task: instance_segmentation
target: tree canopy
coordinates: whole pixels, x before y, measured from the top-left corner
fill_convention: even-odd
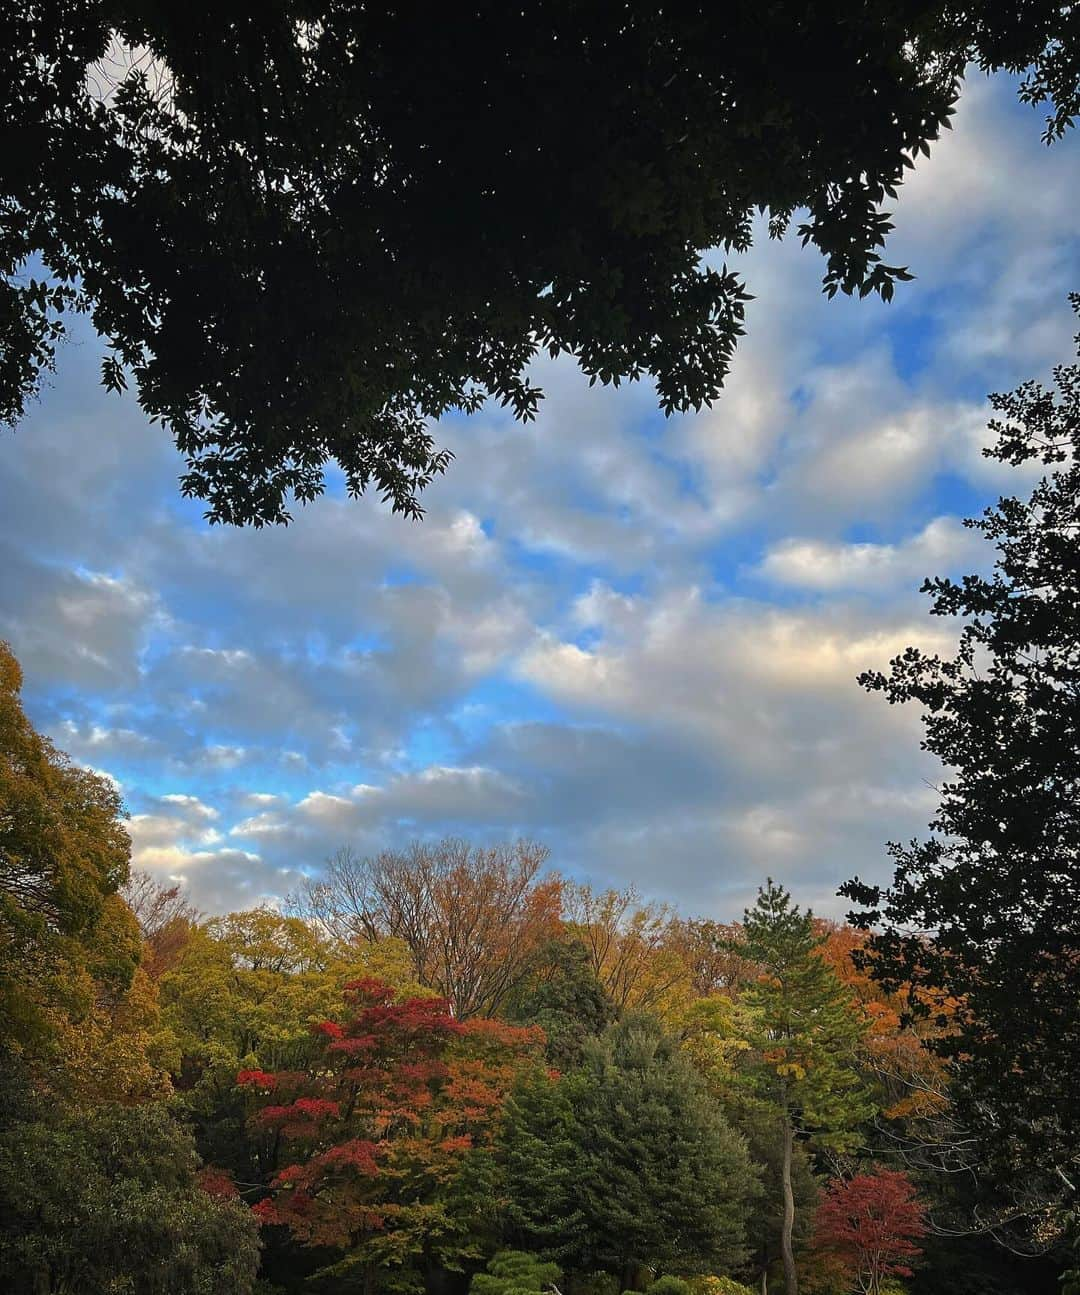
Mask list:
[[[203,1189],[196,1176],[198,1162],[190,1136],[158,1105],[144,1105],[135,1110],[111,1105],[82,1113],[0,1127],[0,1276],[11,1295],[36,1295],[40,1291],[92,1295],[105,1291],[127,1291],[150,1295],[250,1295],[258,1266],[259,1244],[256,1220],[239,1201],[221,1198]]]
[[[1080,1158],[1080,1120],[1074,1095],[1080,1052],[1076,1021],[1077,968],[1080,950],[1080,364],[1056,369],[1056,392],[1033,382],[995,398],[997,443],[987,453],[1007,463],[1042,462],[1048,472],[1027,500],[1007,497],[970,524],[998,550],[992,574],[925,581],[935,615],[959,618],[963,626],[956,656],[944,659],[910,648],[892,662],[889,674],[867,673],[862,683],[898,705],[914,702],[924,708],[924,746],[949,768],[928,840],[893,845],[896,874],[888,889],[852,882],[843,891],[863,906],[856,920],[876,929],[872,973],[892,989],[906,984],[911,1010],[944,1026],[934,1043],[950,1062],[954,1097],[970,1128],[982,1135],[983,1155],[997,1160],[1007,1180],[1022,1161],[1028,1182],[1034,1169],[1073,1181]]]
[[[883,260],[890,200],[906,171],[948,123],[966,64],[1030,71],[1021,94],[1052,106],[1048,135],[1062,132],[1078,105],[1073,7],[1035,0],[1022,6],[937,0],[705,5],[535,3],[524,6],[442,6],[418,20],[410,6],[283,0],[254,7],[231,0],[171,7],[130,0],[13,0],[0,15],[0,337],[0,418],[16,422],[49,366],[71,310],[88,312],[108,346],[101,375],[113,390],[134,381],[144,411],[169,429],[188,464],[181,490],[206,502],[211,520],[259,525],[287,520],[289,500],[309,501],[323,490],[325,464],[338,464],[353,495],[373,487],[398,510],[417,515],[422,488],[448,464],[428,421],[492,397],[528,420],[541,399],[527,372],[538,351],[569,352],[593,382],[653,377],[665,412],[702,406],[719,394],[742,328],[747,290],[737,273],[700,256],[708,248],[735,255],[749,247],[754,213],[766,212],[775,237],[801,212],[797,234],[825,256],[825,291],[889,296],[908,271]]]
[[[74,764],[33,728],[20,703],[21,671],[8,646],[0,640],[0,1040],[19,1047],[32,1046],[47,1014],[84,1010],[99,993],[121,994],[130,984],[139,959],[138,925],[116,892],[129,875],[130,840],[123,824],[120,798],[113,782]]]

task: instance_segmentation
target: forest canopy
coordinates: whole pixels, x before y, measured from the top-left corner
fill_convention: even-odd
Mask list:
[[[127,870],[126,833],[112,784],[72,767],[32,728],[19,703],[17,666],[7,654],[0,768],[9,806],[0,941],[8,990],[0,1040],[0,1276],[15,1295],[112,1290],[249,1295],[317,1289],[445,1295],[556,1283],[568,1295],[741,1295],[747,1286],[816,1295],[885,1291],[900,1276],[926,1295],[983,1291],[987,1273],[1011,1280],[992,1234],[1029,1251],[1028,1277],[1060,1271],[1071,1238],[1067,1194],[1038,1178],[1011,1186],[972,1161],[962,1181],[917,1150],[958,1136],[966,1090],[935,1044],[966,1029],[965,1013],[940,993],[933,1018],[910,1018],[904,1004],[926,979],[881,987],[875,942],[855,929],[816,918],[770,880],[739,923],[687,918],[627,891],[598,892],[545,869],[546,851],[526,841],[485,849],[449,838],[366,859],[344,852],[282,911],[264,907],[204,919],[175,887]],[[62,842],[38,789],[81,788],[83,817],[65,811]],[[967,1286],[939,1263],[956,1233],[968,1238]]]

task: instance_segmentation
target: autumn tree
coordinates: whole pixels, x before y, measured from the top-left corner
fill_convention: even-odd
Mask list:
[[[565,884],[563,892],[563,910],[567,930],[586,947],[594,974],[619,1012],[629,1008],[652,1011],[663,1008],[670,996],[680,997],[689,990],[691,973],[686,961],[667,942],[675,920],[671,911],[661,903],[643,903],[634,888],[596,892],[586,884]]]
[[[284,1143],[292,1160],[273,1176],[269,1195],[255,1207],[262,1222],[286,1226],[303,1244],[333,1248],[341,1256],[326,1272],[359,1277],[372,1290],[387,1269],[397,1274],[396,1281],[416,1281],[427,1265],[458,1266],[472,1256],[470,1210],[486,1210],[483,1170],[477,1159],[487,1154],[502,1103],[520,1068],[534,1062],[543,1044],[543,1033],[484,1019],[460,1021],[440,998],[399,998],[388,984],[370,980],[353,983],[347,990],[347,1010],[340,1021],[327,1020],[318,1027],[323,1048],[302,1073],[240,1072],[237,1083],[257,1097],[256,1123]]]
[[[343,985],[362,971],[361,960],[345,961],[318,932],[300,919],[262,908],[209,919],[194,930],[175,968],[163,976],[160,987],[165,1016],[184,1060],[188,1083],[211,1071],[228,1077],[229,1084],[240,1066],[272,1068],[300,1065],[310,1052],[312,1024],[326,1017],[339,1003]]]
[[[344,849],[330,860],[322,877],[307,884],[293,902],[298,910],[343,943],[374,942],[388,937],[400,940],[410,949],[415,977],[447,999],[458,1019],[496,1014],[512,990],[530,972],[537,949],[559,933],[561,882],[541,872],[549,854],[545,848],[522,840],[509,846],[480,847],[449,837],[436,844],[415,843],[405,851],[387,851],[372,858],[361,858]]]
[[[933,615],[959,619],[962,626],[957,654],[943,658],[909,648],[892,662],[888,673],[868,672],[860,682],[892,703],[922,708],[925,748],[949,768],[927,839],[891,846],[896,874],[887,888],[852,881],[842,891],[860,906],[854,918],[873,934],[873,976],[890,991],[905,989],[910,1011],[942,1026],[934,1045],[950,1066],[952,1092],[967,1126],[981,1138],[984,1161],[995,1161],[1001,1182],[1010,1189],[1020,1163],[1026,1178],[1043,1173],[1049,1190],[1075,1187],[1080,1155],[1080,1110],[1074,1096],[1080,1053],[1075,1009],[1080,981],[1080,363],[1055,369],[1056,391],[1028,382],[1011,394],[994,396],[996,442],[986,453],[1003,463],[1042,465],[1046,473],[1028,499],[1004,498],[970,524],[997,550],[992,574],[925,581]],[[947,1015],[926,995],[939,986],[953,1004]]]
[[[781,1247],[787,1294],[797,1295],[798,1283],[792,1240],[795,1217],[793,1168],[796,1137],[812,1138],[818,1146],[841,1148],[849,1143],[853,1131],[873,1110],[860,1074],[859,1050],[866,1034],[866,1023],[851,997],[821,953],[825,938],[816,932],[813,914],[793,905],[789,894],[770,880],[759,891],[756,904],[744,913],[743,936],[737,951],[756,962],[760,977],[743,998],[753,1014],[752,1048],[746,1055],[744,1075],[755,1095],[777,1112],[781,1145],[781,1184],[783,1204]]]
[[[918,1201],[912,1181],[902,1172],[880,1168],[871,1173],[859,1173],[849,1180],[835,1179],[830,1182],[816,1216],[814,1248],[836,1257],[848,1272],[856,1290],[863,1295],[879,1295],[889,1277],[907,1277],[912,1275],[911,1263],[922,1253],[917,1243],[927,1232],[925,1207]]]
[[[689,969],[694,994],[700,998],[719,993],[735,997],[757,978],[753,962],[739,953],[738,948],[743,933],[738,923],[721,923],[709,918],[672,919],[664,935],[665,947],[679,956]]]
[[[115,999],[129,987],[141,954],[137,925],[117,892],[128,876],[130,841],[122,821],[122,806],[114,783],[74,764],[31,725],[20,704],[21,670],[6,644],[0,643],[0,1039],[17,1048],[46,1049],[55,1021],[86,1014],[99,999]]]
[[[201,915],[189,901],[179,885],[164,883],[145,870],[133,869],[121,890],[122,896],[135,917],[144,942],[142,967],[155,980],[175,964]]]

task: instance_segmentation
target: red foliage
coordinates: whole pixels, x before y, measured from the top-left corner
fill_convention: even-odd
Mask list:
[[[544,1044],[543,1032],[485,1020],[458,1021],[443,998],[414,998],[396,1001],[393,989],[377,980],[350,983],[345,996],[351,1015],[341,1026],[329,1021],[316,1028],[324,1049],[308,1073],[271,1076],[245,1071],[247,1086],[279,1094],[277,1103],[266,1105],[255,1115],[259,1125],[279,1132],[295,1150],[296,1162],[281,1169],[270,1184],[273,1195],[255,1207],[262,1222],[287,1225],[299,1240],[315,1245],[354,1246],[375,1232],[420,1226],[424,1203],[456,1175],[470,1149],[489,1141],[500,1108],[522,1064],[535,1062]]]
[[[909,1261],[917,1258],[923,1251],[914,1243],[926,1234],[925,1208],[917,1199],[915,1189],[907,1175],[898,1171],[879,1169],[873,1173],[861,1174],[848,1181],[837,1179],[831,1181],[816,1217],[814,1248],[841,1261],[861,1291],[869,1295],[876,1295],[885,1276],[911,1276]]]
[[[251,1070],[242,1070],[237,1073],[236,1084],[241,1087],[251,1087],[266,1091],[271,1091],[276,1087],[277,1079],[273,1074],[257,1069]]]
[[[214,1166],[207,1165],[198,1171],[196,1179],[199,1187],[209,1196],[218,1200],[228,1200],[238,1198],[239,1194],[231,1175],[228,1171]]]

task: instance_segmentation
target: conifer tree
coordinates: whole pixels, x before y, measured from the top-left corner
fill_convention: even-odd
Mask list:
[[[857,1053],[867,1027],[852,997],[820,953],[826,937],[816,932],[812,913],[793,906],[790,894],[769,879],[752,909],[746,910],[740,951],[758,965],[760,977],[745,997],[755,1026],[745,1074],[757,1096],[778,1110],[782,1137],[781,1180],[783,1203],[781,1246],[787,1295],[797,1295],[798,1285],[792,1244],[795,1210],[792,1170],[796,1137],[811,1138],[817,1145],[842,1151],[856,1126],[873,1112],[869,1097],[860,1077]]]
[[[646,1265],[665,1273],[700,1274],[737,1267],[745,1258],[744,1237],[749,1204],[758,1187],[744,1140],[730,1129],[686,1055],[651,1017],[623,1019],[587,1048],[584,1070],[573,1081],[573,1104],[582,1165],[576,1187],[585,1217],[590,1264],[622,1275],[624,1288],[632,1286],[639,1270]]]
[[[567,1081],[543,1070],[521,1076],[508,1098],[498,1142],[498,1154],[505,1195],[504,1232],[511,1243],[559,1260],[580,1254],[584,1241],[584,1217],[578,1201],[578,1182],[582,1167]]]

